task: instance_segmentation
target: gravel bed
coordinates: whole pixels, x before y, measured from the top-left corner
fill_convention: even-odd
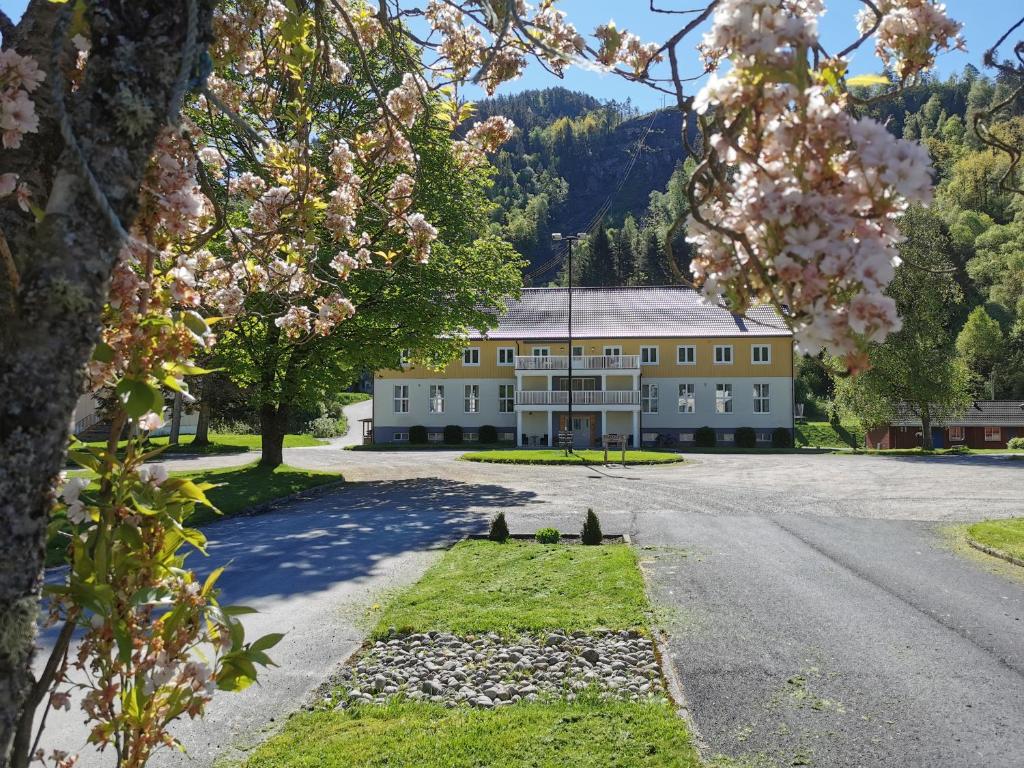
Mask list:
[[[334,701],[340,709],[358,703],[384,703],[396,697],[455,705],[461,704],[489,708],[554,696],[575,699],[578,693],[592,688],[602,697],[642,701],[666,696],[652,640],[635,631],[598,631],[590,633],[523,635],[511,641],[494,634],[461,637],[436,631],[374,642],[338,674]]]

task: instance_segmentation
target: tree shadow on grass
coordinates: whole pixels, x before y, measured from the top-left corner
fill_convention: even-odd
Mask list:
[[[190,557],[190,566],[204,573],[222,565],[229,566],[218,582],[225,602],[239,602],[268,597],[284,597],[328,589],[337,583],[368,578],[383,560],[410,551],[444,547],[467,535],[486,531],[490,518],[498,511],[534,502],[535,494],[500,487],[429,478],[395,481],[353,483],[315,499],[294,502],[278,511],[258,516],[224,519],[203,527],[209,542],[207,558]]]

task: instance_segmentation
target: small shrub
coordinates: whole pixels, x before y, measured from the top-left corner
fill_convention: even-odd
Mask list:
[[[600,545],[602,542],[602,532],[598,518],[592,508],[588,508],[586,519],[581,531],[581,542],[585,545]]]
[[[445,444],[454,445],[462,444],[464,436],[462,427],[458,425],[448,425],[444,427],[443,436],[443,440]]]
[[[715,447],[716,443],[716,434],[714,429],[710,427],[705,426],[697,429],[694,433],[694,447],[705,448]]]
[[[956,445],[952,446],[948,449],[948,453],[955,454],[965,454],[969,453],[969,448],[964,445]]]
[[[560,534],[557,529],[550,527],[546,527],[538,530],[535,535],[536,541],[542,544],[554,544],[560,542]]]
[[[772,448],[788,448],[792,447],[792,436],[789,430],[783,427],[778,427],[773,431],[772,438]]]
[[[488,535],[488,539],[492,541],[503,543],[509,538],[509,531],[505,517],[502,511],[492,521]]]
[[[479,430],[478,440],[482,443],[496,443],[498,440],[497,428],[492,425],[482,425]]]
[[[321,416],[311,421],[308,426],[308,431],[313,437],[320,438],[330,438],[339,436],[341,432],[338,420],[329,416]]]
[[[1013,450],[1024,450],[1024,436],[1019,437],[1015,437],[1008,440],[1007,447]]]
[[[422,425],[411,426],[409,430],[409,442],[412,444],[418,444],[420,445],[428,443],[428,435],[427,428]]]
[[[752,449],[756,447],[756,433],[754,429],[749,427],[741,427],[736,429],[734,439],[736,448]]]

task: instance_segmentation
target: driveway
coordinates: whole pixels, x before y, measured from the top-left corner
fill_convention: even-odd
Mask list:
[[[1010,565],[957,551],[943,529],[948,522],[1024,514],[1024,463],[992,458],[917,459],[820,455],[699,455],[683,466],[638,468],[500,466],[457,462],[458,452],[352,452],[325,447],[286,451],[288,464],[341,471],[353,483],[336,494],[256,518],[221,521],[206,531],[214,543],[208,565],[233,561],[222,581],[226,600],[251,604],[263,612],[248,623],[252,634],[285,628],[289,635],[273,656],[283,664],[268,673],[263,684],[238,696],[218,695],[205,722],[183,724],[180,732],[192,759],[165,752],[155,765],[206,765],[223,750],[253,744],[301,704],[367,631],[366,608],[394,587],[416,580],[445,543],[482,526],[499,510],[507,512],[513,530],[532,531],[544,524],[575,531],[587,506],[598,512],[606,531],[629,530],[639,548],[661,621],[671,633],[669,660],[679,674],[706,756],[723,754],[756,766],[1020,766],[1024,747],[1024,583]],[[71,735],[67,719],[44,742]]]

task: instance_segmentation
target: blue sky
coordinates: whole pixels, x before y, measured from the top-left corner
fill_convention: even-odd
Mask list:
[[[939,58],[937,72],[941,77],[960,70],[965,64],[972,63],[980,68],[981,55],[1020,15],[1019,0],[946,0],[950,15],[962,23],[969,51],[948,53]],[[650,13],[648,0],[561,0],[558,6],[567,12],[569,18],[581,31],[588,31],[612,18],[620,28],[627,27],[646,41],[662,42],[689,17]],[[572,67],[561,81],[534,64],[519,80],[504,85],[498,93],[514,93],[522,90],[560,85],[585,92],[600,98],[620,100],[631,99],[634,105],[645,111],[662,105],[662,96],[646,87],[625,81],[614,76]],[[862,4],[856,0],[827,0],[828,12],[821,26],[822,39],[828,51],[840,50],[856,38],[854,16]],[[855,54],[851,68],[854,73],[878,72],[882,67],[866,47]],[[24,10],[27,0],[0,0],[0,7],[16,20]],[[657,6],[667,8],[692,8],[700,5],[699,0],[657,0]],[[684,72],[695,75],[701,71],[694,51],[684,63]],[[467,89],[464,96],[478,99],[482,93],[477,89]]]

